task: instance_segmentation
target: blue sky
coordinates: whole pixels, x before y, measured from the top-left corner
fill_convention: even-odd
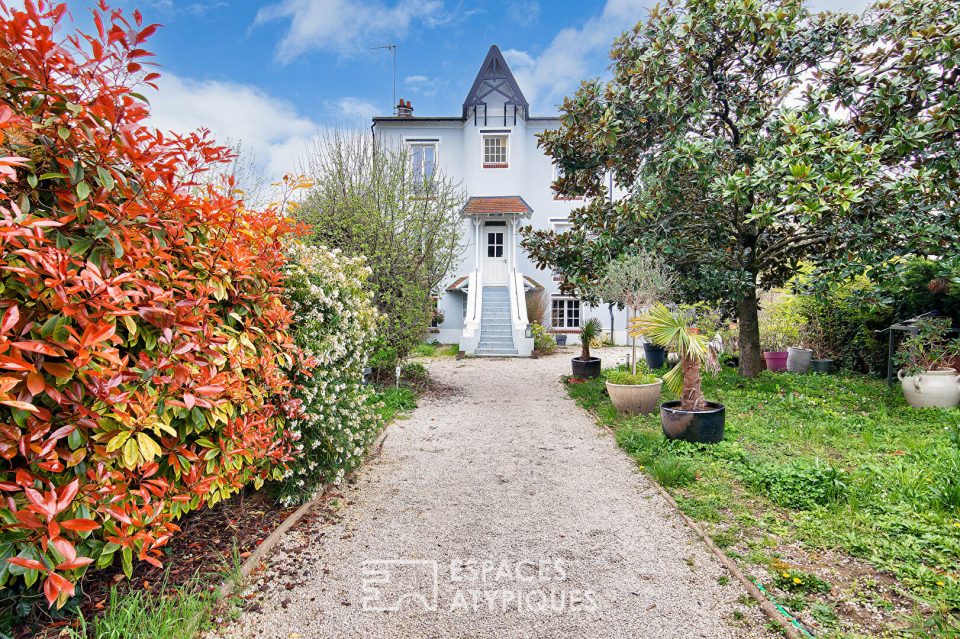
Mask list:
[[[208,127],[220,138],[240,143],[272,177],[296,169],[297,161],[320,131],[331,126],[368,127],[372,116],[392,112],[392,68],[389,53],[369,47],[397,43],[397,94],[413,103],[416,115],[456,115],[490,44],[500,45],[536,115],[555,114],[557,104],[579,84],[580,79],[605,75],[609,45],[617,35],[645,17],[652,0],[312,0],[275,0],[269,3],[246,0],[113,0],[112,4],[129,10],[140,8],[146,21],[164,24],[150,44],[163,73],[160,93],[150,95],[156,126],[180,130]],[[813,0],[815,8],[861,9],[866,0]],[[95,0],[69,0],[76,21],[85,23],[86,7]]]

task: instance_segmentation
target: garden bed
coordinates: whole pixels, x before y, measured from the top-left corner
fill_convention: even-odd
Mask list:
[[[745,379],[728,369],[715,378],[704,377],[705,396],[727,406],[726,440],[714,446],[665,441],[660,429],[659,416],[619,417],[604,391],[602,379],[567,385],[570,395],[596,414],[600,423],[614,429],[619,445],[636,459],[643,470],[667,488],[687,514],[702,524],[720,546],[818,636],[869,637],[899,636],[915,630],[917,636],[946,636],[958,632],[955,615],[960,602],[960,410],[908,409],[899,390],[871,378],[848,376],[804,376],[764,373],[756,380]]]

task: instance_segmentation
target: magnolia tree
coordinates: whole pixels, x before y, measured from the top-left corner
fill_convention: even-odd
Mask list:
[[[385,317],[381,330],[381,343],[401,357],[422,340],[433,316],[432,294],[454,268],[461,251],[461,218],[459,214],[466,196],[460,186],[437,172],[429,176],[419,173],[405,150],[388,148],[371,140],[369,133],[334,131],[318,141],[307,162],[307,174],[313,184],[294,213],[295,217],[312,225],[313,243],[342,250],[344,255],[365,257],[372,270],[369,280],[377,307]]]
[[[295,389],[292,394],[302,402],[302,414],[287,424],[297,442],[281,491],[281,499],[287,504],[307,501],[321,484],[340,482],[345,474],[361,463],[369,445],[382,424],[368,390],[363,383],[363,372],[379,320],[367,282],[371,272],[362,258],[347,258],[338,251],[295,243],[288,252],[288,263],[285,268],[285,290],[289,306],[294,313],[293,336],[303,355],[287,369]]]
[[[657,302],[665,302],[670,300],[676,283],[676,278],[653,254],[641,252],[634,255],[626,256],[612,262],[608,267],[606,273],[597,286],[598,293],[603,299],[627,306],[631,313],[644,313]],[[632,334],[632,372],[636,375],[636,336]]]
[[[888,3],[863,17],[831,13],[811,14],[801,0],[668,0],[651,10],[649,19],[618,39],[612,49],[612,80],[587,82],[563,104],[560,130],[543,133],[540,143],[564,171],[555,188],[564,195],[587,195],[592,201],[572,215],[570,232],[528,231],[524,245],[534,258],[573,279],[585,279],[596,266],[596,256],[644,247],[662,253],[678,276],[685,295],[731,305],[738,317],[741,372],[751,376],[760,370],[758,291],[786,284],[805,260],[835,268],[866,258],[872,264],[905,252],[936,248],[956,235],[957,107],[956,4],[942,1]],[[610,170],[623,197],[608,201],[605,185]],[[915,202],[924,215],[913,214]]]

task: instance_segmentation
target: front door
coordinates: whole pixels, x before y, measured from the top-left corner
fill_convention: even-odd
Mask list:
[[[492,225],[488,224],[483,227],[486,247],[483,274],[483,284],[491,286],[507,286],[508,270],[506,244],[507,225]]]

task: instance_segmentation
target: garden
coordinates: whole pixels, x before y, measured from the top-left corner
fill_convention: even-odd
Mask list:
[[[840,637],[960,637],[960,257],[956,251],[960,228],[960,7],[950,0],[883,1],[860,15],[812,11],[800,0],[666,0],[613,44],[610,81],[590,80],[563,102],[560,129],[541,134],[540,145],[558,166],[557,195],[584,200],[565,231],[524,228],[524,250],[583,302],[614,302],[632,311],[630,365],[604,367],[600,324],[586,321],[566,389],[760,587],[798,633]],[[460,186],[438,173],[428,197],[409,197],[409,158],[374,145],[367,134],[331,133],[312,152],[305,176],[288,176],[275,185],[276,203],[258,207],[230,170],[238,155],[203,132],[161,132],[147,125],[151,109],[140,91],[159,80],[147,46],[158,26],[100,3],[86,32],[72,30],[65,5],[27,2],[17,11],[0,1],[0,566],[0,638],[61,633],[74,637],[188,637],[234,614],[238,600],[218,587],[238,581],[241,563],[301,504],[316,502],[315,518],[337,510],[340,487],[373,450],[385,424],[415,407],[417,395],[440,387],[416,358],[454,357],[456,348],[423,342],[435,313],[433,299],[461,254]],[[538,356],[558,346],[544,325],[548,300],[530,296],[527,310]]]
[[[802,2],[663,2],[612,46],[611,80],[590,80],[563,103],[560,129],[541,134],[540,144],[562,170],[553,187],[564,196],[588,198],[565,231],[527,228],[523,245],[538,263],[561,275],[567,291],[593,303],[614,302],[630,310],[633,345],[627,367],[595,356],[599,327],[587,322],[581,329],[583,352],[572,359],[567,391],[614,433],[618,443],[746,573],[797,636],[874,637],[960,637],[960,505],[958,498],[960,459],[960,262],[957,257],[960,107],[957,87],[960,11],[955,3],[935,1],[880,3],[858,16],[837,12],[812,13]]]

